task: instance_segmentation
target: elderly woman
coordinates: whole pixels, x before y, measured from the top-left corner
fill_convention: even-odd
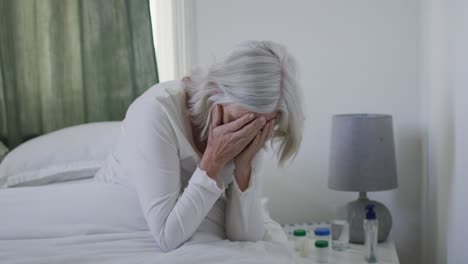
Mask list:
[[[271,139],[277,142],[276,146],[279,161],[283,162],[295,155],[301,141],[303,117],[300,90],[297,83],[294,60],[281,45],[266,41],[250,41],[237,46],[205,71],[198,69],[180,81],[172,81],[158,84],[148,90],[131,105],[123,122],[120,139],[113,153],[96,177],[101,180],[125,184],[135,189],[148,225],[159,247],[166,252],[174,249],[191,238],[196,231],[208,233],[218,237],[241,241],[260,241],[264,234],[264,223],[261,206],[261,158],[262,146]]]

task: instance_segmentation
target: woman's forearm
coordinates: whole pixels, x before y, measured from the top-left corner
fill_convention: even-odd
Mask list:
[[[181,195],[175,192],[162,197],[160,196],[146,195],[142,196],[146,220],[158,246],[164,251],[169,251],[175,249],[191,237],[196,231],[212,207],[222,194],[223,190],[214,184],[213,180],[209,178],[203,170],[197,169],[192,176],[187,187]],[[151,185],[146,184],[142,182],[139,188],[143,193],[150,192]]]
[[[249,187],[250,178],[251,176],[251,166],[250,164],[246,166],[242,166],[238,167],[236,166],[234,174],[235,177],[234,177],[240,190],[243,192]]]
[[[236,166],[235,179],[228,189],[226,195],[227,200],[226,215],[226,234],[229,239],[237,241],[257,241],[262,239],[264,234],[264,222],[260,190],[257,181],[255,177],[259,176],[250,165],[248,168]]]
[[[213,179],[217,182],[219,187],[221,188],[220,184],[219,177],[220,172],[224,166],[223,164],[215,159],[215,157],[208,149],[203,155],[199,165],[200,168],[205,171],[208,176]]]

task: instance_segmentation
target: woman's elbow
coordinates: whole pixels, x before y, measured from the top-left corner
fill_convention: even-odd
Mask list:
[[[263,240],[265,231],[263,227],[262,229],[257,231],[253,233],[248,234],[245,241],[248,241],[255,242]]]
[[[159,249],[164,252],[169,252],[176,249],[182,245],[185,241],[182,239],[174,237],[170,237],[166,236],[164,232],[152,232],[153,237]]]
[[[166,239],[156,238],[155,236],[155,240],[158,247],[162,252],[169,252],[178,248],[182,243],[175,243],[171,241],[167,241]]]
[[[170,246],[169,246],[163,243],[158,243],[158,247],[162,252],[166,253],[171,251],[177,248],[178,247]]]

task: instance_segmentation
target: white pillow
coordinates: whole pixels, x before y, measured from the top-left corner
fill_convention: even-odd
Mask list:
[[[101,166],[112,150],[117,141],[120,131],[120,126],[121,122],[102,122],[87,124],[66,128],[35,138],[24,143],[12,150],[0,164],[0,187],[4,188],[18,186],[33,186],[78,179],[92,177]]]

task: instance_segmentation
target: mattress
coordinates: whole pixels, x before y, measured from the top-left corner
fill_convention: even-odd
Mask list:
[[[0,263],[203,263],[294,263],[295,259],[286,237],[280,225],[269,217],[265,217],[266,234],[263,241],[255,242],[235,242],[214,237],[207,233],[198,232],[187,242],[177,249],[167,253],[161,252],[157,247],[142,215],[136,194],[122,186],[91,181],[81,181],[46,186],[14,188],[0,190]]]

